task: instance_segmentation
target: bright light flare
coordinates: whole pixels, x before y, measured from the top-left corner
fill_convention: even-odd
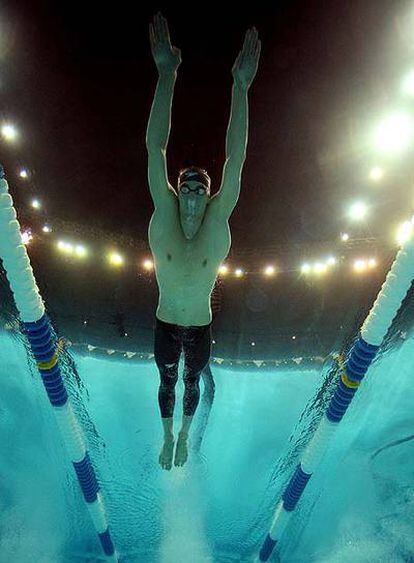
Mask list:
[[[143,266],[145,270],[150,271],[153,269],[154,265],[152,260],[148,259],[147,259],[143,261]]]
[[[335,257],[332,256],[327,259],[327,264],[328,266],[332,266],[336,265],[337,261]]]
[[[303,274],[307,274],[311,272],[311,265],[308,263],[303,263],[301,267],[301,273]]]
[[[57,244],[58,249],[62,252],[66,254],[73,254],[74,250],[74,248],[72,244],[63,241],[59,241]]]
[[[367,263],[367,264],[369,268],[373,268],[377,266],[377,262],[376,259],[372,258],[370,258]]]
[[[83,258],[87,256],[87,249],[82,245],[74,245],[68,242],[62,241],[63,240],[57,242],[57,248],[63,253],[69,255],[74,255],[80,258]]]
[[[46,233],[51,233],[52,231],[52,230],[48,225],[44,225],[42,229],[43,232]]]
[[[358,201],[351,205],[349,209],[349,217],[354,220],[361,220],[366,217],[367,211],[367,207],[365,203],[360,201]]]
[[[228,267],[226,265],[222,264],[219,268],[218,273],[221,275],[226,275],[228,272]]]
[[[242,277],[244,274],[243,270],[241,268],[237,268],[234,273],[235,273],[236,277]]]
[[[411,143],[413,136],[413,122],[410,116],[402,112],[400,113],[396,113],[383,120],[377,127],[374,136],[374,142],[376,149],[384,153],[395,154],[406,149]]]
[[[346,233],[342,233],[341,235],[341,239],[343,242],[347,242],[349,239],[349,235]]]
[[[320,275],[326,273],[327,269],[327,264],[321,263],[322,262],[318,262],[314,264],[313,268],[313,272],[316,274]]]
[[[33,238],[32,234],[30,230],[25,230],[27,231],[22,232],[22,241],[24,245],[28,245],[33,239]]]
[[[362,272],[366,270],[367,268],[367,264],[365,260],[361,259],[358,259],[354,261],[354,270],[358,272]]]
[[[119,266],[123,264],[125,262],[124,261],[123,257],[119,254],[115,252],[111,252],[109,256],[109,263],[115,266]]]
[[[275,274],[275,267],[271,265],[269,265],[265,268],[264,273],[267,276],[271,276]]]
[[[81,258],[86,257],[87,253],[87,252],[86,248],[82,245],[76,245],[75,249],[74,250],[76,255]]]
[[[402,93],[409,96],[414,97],[414,70],[411,70],[404,78],[402,81],[401,88]]]
[[[32,199],[31,206],[35,209],[39,209],[41,208],[41,204],[39,200],[35,199],[33,201]]]
[[[375,258],[363,259],[361,258],[354,261],[353,267],[355,271],[361,273],[366,271],[366,270],[375,268],[377,265],[377,261]]]
[[[370,179],[376,182],[380,181],[383,177],[384,176],[384,172],[382,168],[378,166],[376,166],[372,168],[369,175]]]
[[[402,245],[410,239],[413,231],[413,225],[412,221],[405,221],[405,222],[401,224],[398,228],[396,238],[398,245]]]
[[[17,139],[17,129],[11,124],[6,123],[2,125],[1,130],[1,134],[4,139],[11,142]]]
[[[28,171],[25,169],[21,169],[19,173],[19,176],[24,179],[27,179],[28,177]]]

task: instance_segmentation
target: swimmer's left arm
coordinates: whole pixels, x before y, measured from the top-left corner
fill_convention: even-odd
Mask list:
[[[238,200],[240,189],[240,182],[241,174],[246,155],[246,151],[248,132],[248,91],[257,72],[261,46],[257,30],[253,28],[246,32],[243,48],[239,53],[232,69],[233,81],[231,112],[226,139],[226,160],[224,165],[220,190],[212,199],[219,215],[228,219]]]

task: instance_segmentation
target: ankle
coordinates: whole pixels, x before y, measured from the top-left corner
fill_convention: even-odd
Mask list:
[[[178,437],[183,440],[187,440],[188,438],[188,431],[183,431],[182,429],[179,433]]]

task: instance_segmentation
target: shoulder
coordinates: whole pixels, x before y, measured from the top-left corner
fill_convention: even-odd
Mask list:
[[[158,199],[154,205],[155,207],[154,213],[158,216],[164,216],[173,213],[177,213],[178,209],[178,198],[174,190],[171,187],[166,189]]]
[[[225,201],[219,191],[211,197],[208,206],[208,212],[209,216],[213,221],[217,221],[221,222],[225,221],[227,222],[229,218],[229,215],[226,208]]]

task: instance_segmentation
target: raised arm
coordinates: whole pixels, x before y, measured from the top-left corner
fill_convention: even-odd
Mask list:
[[[246,32],[243,48],[239,53],[232,69],[233,79],[231,110],[226,139],[226,156],[220,189],[214,198],[217,211],[222,217],[228,218],[237,203],[240,191],[240,184],[241,174],[246,155],[248,132],[248,92],[258,69],[261,45],[256,28],[252,28]]]
[[[181,62],[181,51],[171,45],[167,20],[158,12],[149,28],[151,51],[158,70],[158,81],[153,101],[147,128],[146,143],[148,154],[148,176],[151,194],[156,207],[161,205],[168,199],[171,188],[168,181],[166,158],[166,152],[171,125],[171,112],[174,87],[177,75],[177,70]]]

